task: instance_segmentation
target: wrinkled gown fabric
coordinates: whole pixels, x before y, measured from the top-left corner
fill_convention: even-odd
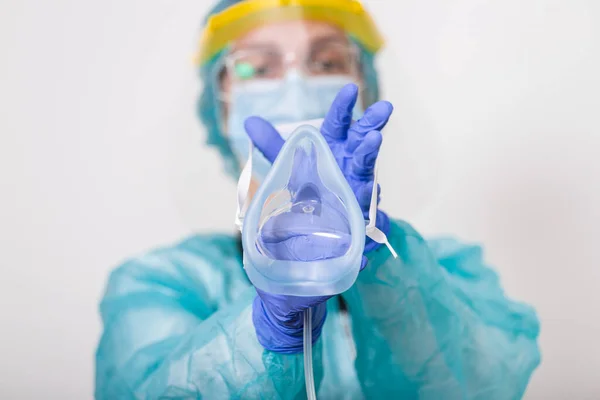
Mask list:
[[[349,290],[341,295],[347,304],[348,312],[340,312],[336,298],[327,301],[328,313],[322,333],[313,350],[318,399],[397,398],[442,399],[517,399],[522,396],[532,373],[541,360],[537,344],[539,325],[535,312],[529,306],[508,300],[501,289],[497,275],[484,261],[481,248],[448,238],[426,241],[405,222],[392,221],[388,238],[400,257],[395,260],[384,246],[368,253],[369,263]],[[265,350],[258,342],[252,320],[252,301],[257,293],[245,276],[236,238],[222,235],[197,235],[174,246],[157,250],[126,262],[111,274],[100,308],[104,330],[96,355],[96,399],[203,398],[208,399],[297,399],[306,398],[302,354],[281,354]]]

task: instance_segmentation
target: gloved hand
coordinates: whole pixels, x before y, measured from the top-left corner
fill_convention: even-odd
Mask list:
[[[376,161],[382,141],[381,131],[387,123],[393,111],[391,103],[384,101],[377,102],[369,107],[358,121],[352,123],[352,111],[358,98],[358,87],[353,84],[348,84],[342,88],[334,100],[321,128],[321,132],[329,145],[338,164],[354,193],[363,212],[365,219],[367,219],[370,205],[374,180],[374,170]],[[275,160],[284,142],[280,135],[270,123],[259,117],[249,117],[245,123],[245,128],[250,138],[256,146],[271,163]],[[385,234],[389,231],[389,217],[378,209],[376,222],[376,226]],[[365,244],[365,254],[381,245],[368,238]],[[378,197],[380,191],[378,186]]]
[[[253,321],[259,342],[268,350],[280,353],[291,354],[301,352],[303,348],[303,312],[309,308],[313,307],[312,320],[312,338],[314,343],[320,336],[326,315],[326,307],[325,302],[333,296],[306,297],[282,295],[275,295],[256,289],[258,294],[253,303]],[[302,233],[303,229],[311,224],[308,220],[311,216],[304,214],[285,213],[279,215],[284,217],[271,227],[271,221],[267,221],[261,230],[261,246],[271,257],[282,260],[308,261],[336,257],[343,255],[350,243],[350,237],[343,237],[341,241],[334,241],[330,238]],[[284,232],[276,227],[281,223],[288,227]],[[367,260],[363,255],[361,270],[366,266]]]
[[[344,87],[336,97],[322,125],[321,132],[329,145],[339,166],[356,196],[365,217],[367,219],[373,186],[375,162],[382,142],[380,130],[385,126],[393,110],[392,104],[385,102],[378,102],[371,106],[360,120],[352,123],[352,111],[358,97],[358,88],[351,84]],[[302,339],[303,331],[302,314],[307,309],[313,306],[313,343],[319,338],[326,316],[325,302],[332,296],[318,297],[301,297],[270,294],[257,289],[258,294],[253,303],[253,321],[259,342],[268,350],[283,353],[296,353],[302,351]],[[276,230],[272,230],[272,235],[266,234],[267,248],[281,259],[300,260],[322,259],[338,256],[339,248],[325,243],[328,238],[290,236],[286,237],[277,236]],[[255,145],[272,164],[285,142],[270,123],[259,117],[251,117],[246,120],[245,127],[248,134]],[[378,210],[377,227],[385,233],[389,230],[389,217]],[[380,244],[368,239],[365,246],[365,252],[372,250]],[[291,223],[302,226],[302,216],[290,215]],[[364,256],[360,270],[365,267],[367,260]],[[323,253],[322,249],[329,249],[330,255]]]

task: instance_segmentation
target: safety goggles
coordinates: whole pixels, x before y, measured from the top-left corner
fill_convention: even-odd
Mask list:
[[[224,67],[227,75],[234,83],[241,83],[256,80],[274,80],[283,79],[290,70],[296,70],[308,77],[339,75],[352,76],[357,77],[360,73],[360,69],[358,49],[351,43],[344,43],[340,41],[326,41],[310,47],[306,52],[299,53],[292,51],[283,51],[273,46],[243,49],[228,54],[224,59]]]

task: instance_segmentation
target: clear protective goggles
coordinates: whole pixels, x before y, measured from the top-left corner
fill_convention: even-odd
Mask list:
[[[348,76],[358,80],[360,75],[359,53],[357,47],[351,43],[345,43],[339,40],[327,40],[316,44],[303,53],[299,53],[292,51],[283,51],[274,46],[267,46],[237,50],[227,55],[224,61],[225,73],[231,79],[232,83],[242,83],[254,80],[281,80],[285,78],[290,70],[296,70],[308,77],[331,76]]]
[[[282,106],[289,109],[308,109],[312,107],[323,109],[324,105],[316,106],[322,101],[328,101],[328,107],[339,89],[348,83],[354,83],[362,90],[363,86],[358,47],[345,38],[345,40],[326,40],[308,44],[308,49],[297,51],[284,49],[273,44],[235,49],[224,57],[219,76],[218,95],[220,100],[226,104],[234,103],[258,114],[282,114],[275,110]],[[325,117],[323,115],[313,115],[308,119]]]

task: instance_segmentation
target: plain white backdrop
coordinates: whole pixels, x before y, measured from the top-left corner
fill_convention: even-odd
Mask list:
[[[94,353],[101,330],[97,307],[108,272],[126,257],[178,240],[194,231],[233,231],[234,183],[222,171],[217,154],[203,146],[204,134],[195,116],[195,103],[200,87],[192,61],[201,22],[210,2],[198,0],[103,0],[1,0],[0,5],[0,301],[0,397],[81,399],[93,397]],[[390,43],[382,59],[383,91],[396,106],[395,119],[385,133],[382,186],[384,209],[396,217],[407,219],[425,234],[451,233],[486,245],[488,259],[498,268],[509,296],[534,304],[541,318],[543,363],[532,379],[527,399],[592,399],[600,397],[600,160],[600,27],[600,3],[595,0],[373,0],[367,3]]]

